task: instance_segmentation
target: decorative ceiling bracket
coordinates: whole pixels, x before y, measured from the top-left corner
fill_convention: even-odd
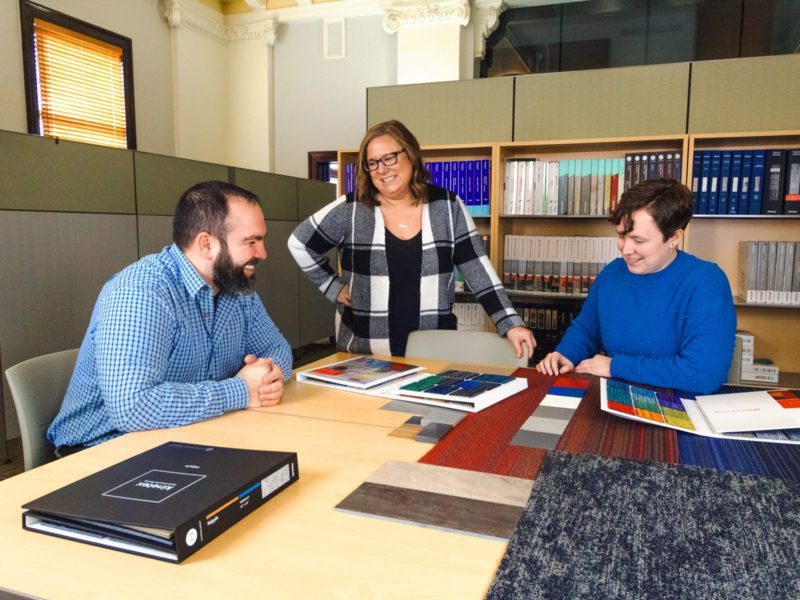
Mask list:
[[[424,2],[408,1],[392,2],[384,6],[385,14],[383,21],[384,30],[388,33],[396,33],[401,27],[434,24],[454,24],[465,26],[470,22],[470,5],[469,0],[444,0],[440,2]]]
[[[225,17],[219,17],[203,14],[200,9],[193,7],[188,0],[163,0],[163,14],[169,26],[176,29],[184,27],[208,36],[218,41],[227,42],[262,40],[269,46],[274,45],[277,27],[277,22],[273,19],[265,19],[241,21],[235,24],[228,24]],[[259,0],[247,0],[249,5],[259,4]]]
[[[502,0],[473,0],[472,17],[474,28],[474,54],[475,58],[483,59],[485,55],[486,40],[498,27],[501,13],[505,11],[507,7]]]

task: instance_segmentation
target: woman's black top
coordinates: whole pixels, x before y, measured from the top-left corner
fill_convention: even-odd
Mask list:
[[[402,240],[386,229],[386,254],[389,276],[389,336],[391,355],[404,357],[409,333],[419,328],[420,305],[420,286],[422,254],[421,231],[410,240]]]

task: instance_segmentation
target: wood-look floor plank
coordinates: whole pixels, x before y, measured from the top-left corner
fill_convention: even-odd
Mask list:
[[[438,466],[421,463],[411,463],[399,461],[387,461],[365,481],[371,483],[392,486],[439,494],[444,494],[487,502],[522,507],[526,505],[530,494],[533,482],[527,479]]]
[[[340,510],[410,522],[415,524],[480,535],[504,540],[510,538],[524,508],[502,504],[497,504],[471,499],[365,482],[335,507]]]

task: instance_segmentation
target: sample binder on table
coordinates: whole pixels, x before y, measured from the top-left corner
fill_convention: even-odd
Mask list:
[[[527,379],[505,375],[492,374],[458,370],[446,370],[434,375],[424,374],[414,380],[404,383],[386,391],[383,395],[394,399],[431,405],[470,412],[477,412],[495,404],[527,388]]]
[[[762,390],[724,394],[698,395],[695,399],[683,398],[667,390],[655,390],[614,379],[601,379],[601,409],[606,412],[629,419],[709,437],[794,444],[800,444],[800,390]]]
[[[168,442],[70,484],[24,505],[23,527],[29,530],[171,562],[181,562],[298,479],[297,453],[238,449]]]
[[[365,356],[355,358],[318,367],[297,373],[297,381],[305,383],[376,395],[382,395],[382,391],[396,384],[399,378],[407,378],[423,370],[424,367]]]

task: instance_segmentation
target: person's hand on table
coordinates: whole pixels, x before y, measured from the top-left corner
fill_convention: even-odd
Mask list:
[[[575,368],[575,373],[580,373],[589,374],[601,377],[610,378],[611,374],[610,369],[612,358],[601,354],[597,354],[591,358],[581,361]]]
[[[512,342],[515,349],[516,355],[519,359],[526,355],[529,360],[533,354],[533,350],[536,346],[536,342],[531,330],[526,327],[518,326],[509,330],[506,334],[507,339]],[[527,346],[523,349],[523,342]]]
[[[246,382],[248,390],[248,401],[247,408],[256,408],[274,406],[280,402],[284,388],[283,374],[280,366],[273,363],[272,358],[259,358],[251,354],[244,358],[245,366],[236,374]]]
[[[558,375],[566,373],[574,369],[573,363],[568,359],[558,352],[554,351],[546,355],[536,366],[536,370],[542,374],[551,375]]]

